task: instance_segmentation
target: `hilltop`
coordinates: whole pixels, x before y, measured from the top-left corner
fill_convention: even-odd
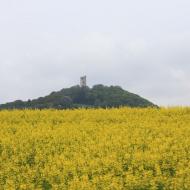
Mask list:
[[[91,88],[87,87],[80,87],[79,85],[68,88],[65,88],[57,92],[53,92],[47,96],[27,101],[17,100],[16,101],[0,105],[0,109],[42,109],[51,108],[60,109],[73,108],[88,107],[86,108],[95,107],[100,107],[104,108],[109,107],[119,107],[123,106],[136,107],[156,107],[153,103],[137,95],[127,91],[118,86],[106,86],[99,84],[101,85],[96,85]]]

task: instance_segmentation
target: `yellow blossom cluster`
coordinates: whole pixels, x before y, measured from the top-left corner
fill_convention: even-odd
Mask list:
[[[92,190],[96,189],[103,190],[150,190],[190,190],[190,108],[179,108],[143,108],[93,109],[63,110],[64,111],[52,110],[28,110],[0,111],[0,190],[25,190],[42,189],[47,190],[51,189],[60,190]]]

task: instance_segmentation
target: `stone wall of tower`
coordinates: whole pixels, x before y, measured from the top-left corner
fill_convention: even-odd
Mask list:
[[[86,76],[84,76],[80,78],[80,86],[83,87],[87,86],[86,81]]]

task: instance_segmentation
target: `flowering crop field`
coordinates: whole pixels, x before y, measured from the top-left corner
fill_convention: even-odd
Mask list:
[[[61,189],[89,190],[98,189],[115,190],[119,189],[136,190],[156,189],[161,190],[165,189],[190,190],[190,108],[160,108],[162,109],[150,108],[141,109],[133,108],[120,108],[118,109],[92,109],[66,110],[62,111],[54,110],[44,110],[0,111],[0,190],[7,190],[16,189],[20,190],[41,189]]]

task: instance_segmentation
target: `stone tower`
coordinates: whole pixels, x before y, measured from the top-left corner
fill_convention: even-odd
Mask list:
[[[81,78],[80,76],[80,86],[82,87],[86,87],[87,86],[86,81],[86,76],[82,76]]]

